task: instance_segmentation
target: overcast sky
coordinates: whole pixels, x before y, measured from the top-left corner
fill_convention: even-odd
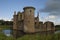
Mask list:
[[[39,15],[40,21],[46,22],[44,21],[51,21],[55,23],[56,24],[60,24],[60,0],[0,0],[0,19],[9,20],[11,20],[13,17],[14,11],[18,12],[18,11],[22,12],[24,7],[27,6],[32,6],[36,8],[35,12],[35,16],[37,16],[37,12],[39,11],[40,17]]]

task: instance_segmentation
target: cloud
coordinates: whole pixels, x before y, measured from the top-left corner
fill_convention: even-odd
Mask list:
[[[39,11],[43,12],[49,12],[49,16],[50,15],[60,16],[60,0],[48,0],[46,4],[46,7],[43,9]]]
[[[5,18],[0,17],[0,20],[11,21],[11,19]]]
[[[53,19],[53,20],[57,18],[55,17],[57,16],[52,15],[48,16],[49,19]]]
[[[40,12],[44,12],[44,13],[48,14],[48,16],[43,18],[45,19],[42,21],[52,21],[56,24],[60,24],[60,0],[47,0],[45,7],[45,8],[40,10]]]
[[[56,19],[57,17],[58,16],[51,15],[49,17],[48,15],[45,19],[45,21],[51,21]]]
[[[45,16],[41,18],[40,17],[40,21],[46,22],[47,21],[51,21],[55,23],[55,22],[57,18],[57,16],[53,15],[47,15],[49,16]]]

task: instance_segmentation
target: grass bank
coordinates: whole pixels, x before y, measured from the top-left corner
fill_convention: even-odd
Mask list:
[[[14,37],[10,36],[8,37],[3,34],[0,34],[0,40],[60,40],[60,33],[52,35],[46,35],[48,36],[44,35],[36,34],[32,35],[28,35],[28,34],[16,39]]]

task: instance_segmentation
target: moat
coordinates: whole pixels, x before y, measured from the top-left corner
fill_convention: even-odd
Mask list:
[[[1,31],[5,34],[4,35],[8,36],[12,36],[12,30],[3,30]],[[60,30],[56,31],[55,30],[55,34],[60,32]]]

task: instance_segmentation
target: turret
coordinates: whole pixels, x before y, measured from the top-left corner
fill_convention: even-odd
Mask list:
[[[34,23],[34,14],[35,8],[33,7],[25,7],[23,8],[24,12],[24,31],[30,33],[34,33],[35,32]]]

